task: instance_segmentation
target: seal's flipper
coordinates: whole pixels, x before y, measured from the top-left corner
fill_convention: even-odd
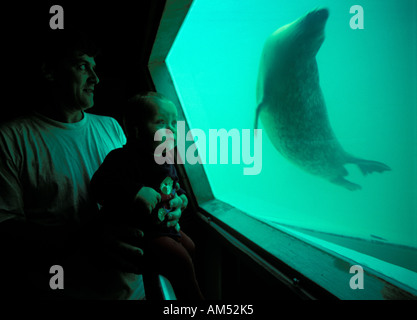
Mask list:
[[[367,175],[369,173],[375,172],[379,172],[381,173],[385,171],[391,171],[390,167],[380,162],[367,160],[355,158],[354,157],[350,162],[356,164],[359,168],[361,171],[363,175]]]
[[[255,119],[254,125],[254,129],[257,129],[258,127],[258,123],[259,115],[261,110],[265,105],[264,101],[263,103],[262,101],[258,106],[256,110]]]
[[[333,180],[330,181],[333,183],[342,186],[351,191],[359,190],[363,188],[359,185],[351,182],[340,176],[340,177],[337,178]]]

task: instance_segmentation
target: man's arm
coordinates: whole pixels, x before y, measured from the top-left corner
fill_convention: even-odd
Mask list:
[[[83,251],[100,261],[126,272],[140,273],[138,261],[142,259],[142,231],[127,226],[116,229],[108,222],[96,220],[82,227],[73,225],[69,226],[46,226],[38,224],[26,219],[23,209],[23,194],[18,172],[14,167],[13,162],[8,160],[0,151],[0,243],[1,269],[5,271],[4,274],[7,278],[8,274],[25,275],[24,270],[30,270],[50,268],[54,264],[65,263],[66,259],[70,259],[78,252]]]

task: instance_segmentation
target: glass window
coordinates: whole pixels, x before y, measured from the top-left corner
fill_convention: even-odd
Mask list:
[[[287,1],[252,0],[194,0],[165,61],[189,129],[200,129],[206,136],[199,134],[201,152],[206,158],[204,170],[215,198],[225,202],[265,222],[311,240],[312,236],[334,250],[347,254],[360,253],[393,265],[399,278],[408,285],[417,287],[411,280],[417,270],[417,55],[417,6],[414,0],[393,1],[362,0],[363,17],[349,1],[304,0],[292,3]],[[244,175],[244,169],[256,166],[256,156],[251,165],[244,162],[244,143],[250,143],[250,155],[254,156],[254,122],[258,104],[256,91],[261,58],[266,39],[280,27],[292,22],[318,6],[330,9],[325,29],[325,39],[316,57],[320,77],[319,82],[323,94],[329,122],[323,122],[319,116],[307,126],[308,136],[319,141],[324,127],[332,130],[342,149],[332,150],[326,141],[319,146],[323,153],[339,153],[343,150],[357,158],[377,161],[386,165],[392,170],[363,175],[356,160],[344,165],[349,174],[344,178],[362,188],[355,191],[331,182],[326,176],[324,160],[320,158],[312,165],[308,158],[312,144],[304,144],[293,153],[278,150],[276,138],[270,132],[290,132],[295,122],[287,121],[280,122],[283,127],[276,128],[278,119],[272,112],[279,106],[268,108],[268,117],[259,119],[262,141],[261,172],[253,175]],[[210,163],[210,148],[215,142],[209,132],[214,129],[223,129],[231,135],[226,156],[227,164],[220,164],[221,148],[217,146],[217,160]],[[306,101],[315,89],[302,87],[306,90],[291,93]],[[321,171],[315,175],[306,171],[307,165],[320,166]],[[307,67],[295,53],[293,59],[299,59],[300,64],[294,64],[293,72],[301,72],[298,68]],[[294,135],[284,143],[300,146],[304,137],[297,141]],[[298,116],[292,108],[279,115]],[[244,140],[246,129],[250,134],[250,142]],[[287,96],[292,89],[291,85],[285,84]],[[312,41],[310,34],[302,43]],[[240,149],[233,149],[238,143]]]

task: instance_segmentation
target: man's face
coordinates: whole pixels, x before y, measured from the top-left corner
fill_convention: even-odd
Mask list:
[[[68,110],[85,110],[92,107],[94,104],[94,92],[95,86],[100,82],[95,72],[95,68],[96,64],[94,58],[76,51],[75,53],[64,61],[63,67],[59,73],[57,73],[57,82],[59,89],[59,95],[60,103]]]

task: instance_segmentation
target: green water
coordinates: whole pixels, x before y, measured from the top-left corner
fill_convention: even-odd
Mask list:
[[[330,12],[325,31],[326,38],[317,56],[321,87],[324,94],[331,123],[335,133],[345,150],[359,157],[382,162],[390,166],[392,171],[364,177],[354,165],[346,165],[349,172],[347,179],[362,186],[362,190],[350,191],[303,171],[288,161],[273,146],[263,131],[262,168],[260,175],[243,175],[244,164],[205,164],[205,170],[216,198],[229,203],[246,212],[281,223],[336,234],[365,239],[378,239],[388,243],[417,247],[417,19],[417,2],[413,0],[362,0],[358,2],[306,0],[299,1],[241,0],[195,0],[168,56],[167,63],[188,122],[191,128],[199,128],[206,132],[210,129],[253,129],[256,104],[255,92],[259,61],[265,40],[272,32],[317,7],[327,7]],[[351,30],[349,23],[351,16],[348,9],[357,3],[364,8],[364,30]]]

